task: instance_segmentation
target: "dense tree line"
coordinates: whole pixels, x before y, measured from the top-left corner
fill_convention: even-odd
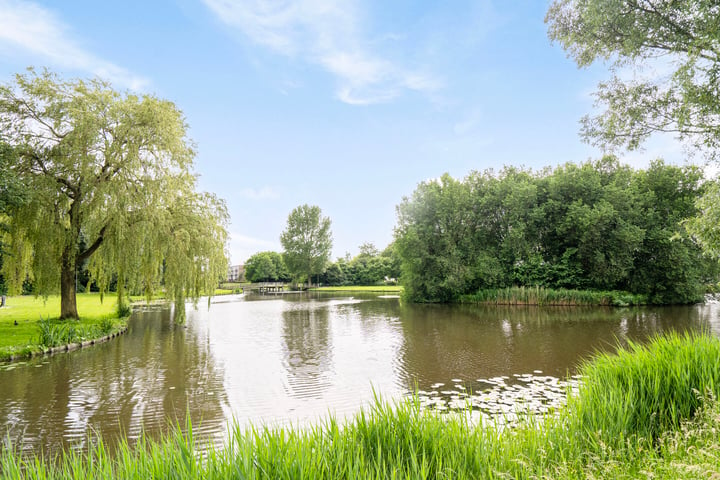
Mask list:
[[[611,73],[611,78],[599,83],[595,93],[596,113],[583,117],[581,135],[584,140],[605,150],[623,148],[634,151],[654,134],[674,135],[691,152],[700,153],[710,160],[720,161],[720,82],[720,4],[715,0],[679,0],[667,1],[645,0],[552,0],[547,13],[548,34],[551,40],[560,44],[580,68],[599,62],[604,63]],[[720,257],[720,185],[717,181],[710,184],[697,204],[699,212],[685,225],[708,254]],[[664,73],[657,73],[658,65]]]
[[[480,289],[520,286],[539,286],[551,288],[622,290],[645,295],[654,303],[690,303],[702,298],[705,283],[717,276],[717,262],[706,257],[684,228],[683,220],[696,215],[695,202],[704,192],[702,171],[694,166],[676,167],[655,160],[647,170],[634,170],[608,155],[599,161],[566,165],[537,172],[507,166],[499,174],[492,171],[474,172],[461,181],[446,175],[437,180],[421,183],[412,195],[399,205],[395,244],[402,264],[402,281],[412,301],[447,302]]]
[[[326,264],[324,270],[317,276],[320,284],[330,286],[339,286],[376,285],[390,282],[396,282],[400,274],[400,260],[392,245],[381,252],[371,243],[366,243],[360,246],[360,253],[352,258],[348,255]],[[283,255],[277,252],[267,251],[254,254],[245,262],[245,276],[248,281],[255,282],[288,282],[293,280],[293,275],[286,266]]]
[[[400,273],[400,260],[392,244],[381,252],[371,243],[366,243],[360,246],[360,253],[351,259],[349,255],[339,258],[335,262],[330,263],[320,278],[323,285],[338,286],[375,285],[397,280]]]

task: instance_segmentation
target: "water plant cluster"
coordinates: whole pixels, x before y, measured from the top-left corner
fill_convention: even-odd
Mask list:
[[[452,379],[452,384],[448,385],[440,382],[431,385],[431,390],[417,390],[413,394],[422,407],[441,411],[451,411],[470,414],[474,421],[486,423],[490,421],[499,424],[515,424],[524,416],[551,413],[555,412],[565,405],[569,394],[577,393],[581,376],[575,375],[566,379],[541,374],[539,370],[532,373],[515,374],[511,377],[505,376],[478,379],[473,382],[465,382],[461,379]]]
[[[80,342],[87,340],[99,338],[110,334],[114,330],[115,322],[111,319],[105,318],[100,320],[97,324],[84,326],[78,325],[72,322],[62,321],[53,321],[49,319],[42,319],[37,323],[38,334],[34,341],[36,344],[46,348]]]
[[[143,437],[134,446],[124,439],[116,449],[110,449],[97,437],[86,451],[68,449],[56,457],[26,456],[6,444],[0,453],[0,478],[202,478],[209,479],[312,478],[379,478],[635,478],[653,470],[658,478],[700,478],[720,465],[720,442],[715,431],[720,409],[715,401],[720,385],[720,340],[703,335],[675,334],[655,339],[646,346],[631,344],[614,355],[600,355],[580,369],[583,379],[576,394],[568,397],[568,405],[552,415],[529,417],[512,429],[489,424],[478,426],[463,415],[440,415],[421,406],[417,398],[394,405],[380,400],[344,424],[330,417],[323,423],[307,428],[272,427],[232,428],[226,446],[201,450],[191,424],[178,425],[159,441]]]
[[[617,291],[600,291],[565,289],[553,289],[536,286],[534,287],[511,287],[491,289],[482,289],[472,294],[460,296],[460,303],[475,303],[493,305],[528,305],[551,306],[579,306],[583,305],[620,306],[644,305],[649,303],[646,295]]]
[[[125,328],[129,314],[129,309],[121,310],[114,294],[103,296],[97,293],[84,293],[77,296],[78,306],[84,313],[80,320],[61,322],[56,314],[60,306],[60,296],[17,296],[8,298],[5,307],[0,309],[0,361],[29,357],[55,346],[95,339],[119,332]]]

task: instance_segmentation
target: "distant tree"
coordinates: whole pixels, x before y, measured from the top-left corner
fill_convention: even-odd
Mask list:
[[[310,286],[312,276],[323,272],[328,261],[332,247],[331,220],[327,217],[323,217],[321,209],[317,206],[310,206],[306,204],[296,208],[289,214],[286,228],[281,235],[280,240],[285,251],[283,255],[288,271],[297,279],[306,277]]]
[[[268,252],[260,252],[250,257],[245,263],[245,278],[251,282],[274,281],[276,277],[276,271],[275,266]]]
[[[277,252],[272,251],[268,252],[269,256],[273,263],[275,270],[275,276],[273,281],[278,281],[287,282],[292,279],[284,260],[283,255]]]
[[[346,284],[346,277],[343,266],[345,265],[344,259],[338,259],[338,261],[330,264],[327,268],[323,273],[321,277],[321,282],[326,285],[335,286],[341,286]]]
[[[379,254],[378,250],[372,242],[366,242],[361,244],[359,248],[360,253],[359,254],[360,256],[375,257]]]
[[[405,197],[397,209],[398,223],[395,229],[395,244],[402,261],[402,282],[405,287],[405,293],[412,301],[437,302],[449,302],[467,290],[474,282],[476,273],[475,256],[475,219],[471,205],[471,191],[468,185],[445,174],[440,179],[421,183],[410,198]]]
[[[245,264],[246,277],[250,282],[273,281],[287,281],[289,277],[282,255],[276,252],[268,251],[264,251],[256,254],[250,257]]]
[[[398,254],[397,249],[394,242],[392,242],[381,252],[380,256],[387,261],[387,268],[385,275],[389,278],[395,279],[397,281],[401,275],[401,259]]]
[[[75,277],[78,267],[87,260],[93,277],[103,291],[116,277],[120,306],[125,303],[125,288],[141,288],[149,293],[162,281],[168,298],[175,301],[179,320],[183,318],[185,296],[196,298],[202,293],[212,294],[218,282],[228,271],[225,253],[227,212],[224,203],[213,195],[196,191],[196,177],[192,170],[194,153],[186,136],[186,126],[181,112],[170,102],[146,95],[120,94],[101,80],[65,81],[46,71],[39,74],[31,70],[27,75],[16,75],[14,83],[0,86],[0,140],[11,146],[16,158],[7,170],[32,192],[29,202],[19,208],[11,209],[9,217],[9,250],[13,253],[4,257],[3,272],[11,290],[18,291],[27,277],[32,278],[38,294],[61,290],[61,319],[78,318]]]
[[[546,21],[549,25],[549,38],[560,43],[581,68],[599,59],[609,60],[613,77],[609,81],[600,83],[596,94],[597,104],[605,109],[598,116],[588,116],[583,119],[582,135],[587,140],[602,147],[615,146],[636,149],[655,132],[671,133],[686,141],[710,157],[717,158],[720,145],[720,96],[717,91],[720,74],[720,45],[717,38],[720,27],[720,7],[716,0],[554,0],[547,11]],[[630,66],[636,71],[659,64],[672,70],[668,74],[636,75],[631,77],[627,73]]]

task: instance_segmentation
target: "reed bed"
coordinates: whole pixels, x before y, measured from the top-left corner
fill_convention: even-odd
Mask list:
[[[466,414],[438,415],[421,408],[416,398],[392,405],[379,399],[344,425],[329,417],[324,423],[305,429],[257,427],[246,430],[234,426],[227,445],[197,453],[191,423],[181,429],[179,425],[161,440],[140,439],[133,447],[125,441],[112,451],[96,438],[86,452],[66,451],[56,457],[26,457],[6,445],[0,453],[0,477],[9,479],[104,478],[302,479],[479,478],[643,478],[648,471],[662,472],[654,478],[707,478],[720,464],[720,442],[716,428],[720,410],[715,400],[720,380],[720,339],[688,334],[653,339],[646,347],[635,343],[613,355],[600,355],[581,368],[585,379],[578,394],[570,398],[567,407],[553,415],[530,417],[514,429],[492,425],[475,425]]]
[[[648,303],[646,296],[617,291],[600,291],[582,290],[552,289],[541,287],[509,287],[497,289],[483,289],[473,294],[463,295],[459,298],[461,303],[472,303],[492,305],[527,305],[550,306],[587,306],[591,305],[610,306],[620,306],[643,305]]]
[[[573,420],[578,422],[578,427],[591,432],[602,432],[603,442],[622,442],[629,437],[636,436],[652,441],[665,431],[679,428],[682,421],[693,417],[706,398],[715,398],[720,392],[720,341],[714,337],[698,335],[671,333],[663,337],[658,337],[646,345],[630,342],[628,346],[612,354],[603,353],[598,355],[582,369],[584,380],[578,396],[569,400],[568,408],[574,412]]]

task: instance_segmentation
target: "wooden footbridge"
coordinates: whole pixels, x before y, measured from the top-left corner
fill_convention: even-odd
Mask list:
[[[283,294],[285,285],[283,282],[259,282],[246,285],[242,286],[243,293],[248,293],[273,294]]]

